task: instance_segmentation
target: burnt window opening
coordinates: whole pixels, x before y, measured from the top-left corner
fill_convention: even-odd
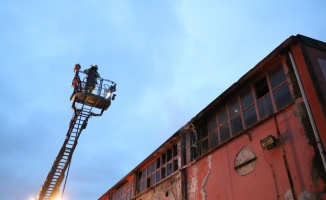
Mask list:
[[[160,167],[160,159],[159,157],[156,161],[156,169],[159,169]]]
[[[254,85],[257,99],[259,99],[263,97],[264,96],[269,93],[269,90],[267,82],[266,77],[263,78]]]
[[[170,150],[167,150],[167,162],[169,162],[172,158],[172,149],[168,149]]]
[[[178,169],[178,160],[176,159],[174,160],[173,161],[173,172],[177,171]]]
[[[271,97],[270,98],[268,83],[266,77],[264,77],[254,85],[257,99],[257,104],[259,116],[260,119],[263,119],[273,113],[274,113],[274,110]]]
[[[147,183],[146,188],[149,188],[151,186],[150,182],[150,178],[151,177],[147,178]]]
[[[173,157],[176,157],[177,155],[177,145],[173,145]]]

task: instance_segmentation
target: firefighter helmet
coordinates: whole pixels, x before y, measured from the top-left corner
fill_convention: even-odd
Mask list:
[[[99,69],[98,68],[98,66],[93,64],[92,66],[91,64],[91,68]]]

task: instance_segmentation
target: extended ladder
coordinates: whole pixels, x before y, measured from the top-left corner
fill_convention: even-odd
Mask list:
[[[74,112],[73,116],[70,122],[68,131],[64,142],[58,154],[46,179],[37,196],[37,200],[50,200],[55,199],[59,192],[61,184],[65,176],[67,168],[69,167],[72,157],[74,151],[77,145],[79,137],[83,129],[85,129],[87,125],[88,121],[91,116],[101,116],[103,113],[110,105],[115,96],[116,95],[112,93],[116,91],[116,85],[114,82],[100,78],[97,78],[99,83],[96,87],[95,91],[89,92],[87,89],[86,76],[83,81],[79,80],[78,84],[77,84],[71,97],[72,102],[73,100],[72,108]],[[93,113],[92,110],[94,107],[102,110],[99,114]],[[77,69],[75,76],[79,77],[79,72]]]

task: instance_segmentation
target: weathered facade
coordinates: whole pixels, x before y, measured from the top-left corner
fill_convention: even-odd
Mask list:
[[[263,200],[288,199],[326,199],[326,175],[325,171],[326,159],[324,148],[326,144],[326,43],[315,40],[301,35],[291,36],[193,118],[186,125],[182,127],[154,152],[122,179],[98,199],[103,200],[212,200],[265,199]]]

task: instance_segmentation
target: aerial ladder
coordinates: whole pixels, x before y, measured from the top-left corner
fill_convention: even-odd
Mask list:
[[[70,98],[72,102],[73,115],[69,124],[69,128],[62,146],[47,176],[45,181],[40,190],[36,199],[39,200],[52,200],[56,199],[59,193],[62,182],[66,176],[67,178],[73,153],[77,145],[78,139],[81,133],[86,127],[89,119],[93,116],[102,116],[103,112],[108,109],[114,99],[115,99],[116,83],[106,79],[101,78],[98,73],[94,74],[88,72],[88,70],[80,71],[81,66],[77,63],[74,68],[75,75],[72,84],[74,90]],[[97,65],[91,65],[92,68],[97,70]],[[63,197],[65,186],[64,183],[62,194]],[[96,114],[93,110],[99,110]]]

